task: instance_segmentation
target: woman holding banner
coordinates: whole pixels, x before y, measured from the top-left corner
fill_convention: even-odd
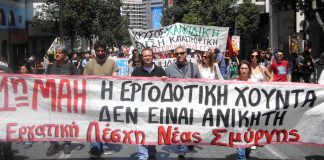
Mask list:
[[[207,51],[206,51],[203,53],[202,60],[201,64],[198,65],[199,71],[201,75],[201,78],[210,79],[219,80],[223,80],[223,78],[221,74],[217,63],[215,63],[214,54],[211,50]]]
[[[251,81],[251,76],[252,70],[251,66],[249,62],[245,60],[242,60],[238,66],[238,78],[237,76],[236,80],[241,81]],[[245,160],[249,159],[249,155],[251,151],[251,148],[237,148],[237,160]]]

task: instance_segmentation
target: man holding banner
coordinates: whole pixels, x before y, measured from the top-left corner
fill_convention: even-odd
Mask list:
[[[151,77],[159,77],[166,76],[166,74],[162,67],[160,67],[154,64],[153,61],[153,52],[150,48],[146,48],[142,50],[142,56],[143,66],[140,67],[135,69],[132,73],[132,76]],[[151,160],[155,159],[156,150],[156,146],[154,145],[138,145],[138,150],[137,154],[138,160],[145,160],[149,159]]]
[[[84,70],[83,74],[86,75],[94,75],[113,76],[118,76],[118,71],[119,69],[116,64],[115,61],[109,58],[108,57],[105,50],[106,50],[106,45],[102,42],[96,42],[94,45],[94,50],[95,48],[96,55],[95,59],[92,60],[87,63]],[[91,157],[99,157],[102,153],[106,154],[110,154],[109,150],[108,143],[94,142],[92,142],[90,147],[90,151],[89,152]]]
[[[55,60],[55,62],[51,65],[48,66],[45,72],[45,74],[49,74],[66,75],[76,75],[80,74],[80,72],[73,64],[66,61],[66,57],[67,49],[65,45],[59,45],[56,49],[54,56]],[[52,141],[51,140],[50,145],[46,152],[47,156],[53,155],[53,154],[57,153],[57,148],[58,150],[59,145],[57,141]],[[64,154],[71,154],[71,142],[66,141],[64,145]]]
[[[174,78],[201,78],[200,73],[197,65],[191,62],[188,62],[187,59],[187,53],[186,51],[187,49],[181,46],[178,46],[175,50],[175,54],[177,59],[176,63],[174,63],[167,67],[166,70],[167,77]],[[179,159],[183,159],[186,157],[185,156],[186,151],[187,153],[188,147],[184,145],[179,145],[178,148],[179,155],[178,157]],[[192,150],[194,146],[190,146],[190,150]]]
[[[166,71],[167,77],[174,78],[200,78],[200,73],[197,65],[191,62],[188,62],[187,59],[187,55],[186,48],[180,46],[175,49],[175,54],[177,59],[176,63],[174,63],[167,67],[165,71]]]

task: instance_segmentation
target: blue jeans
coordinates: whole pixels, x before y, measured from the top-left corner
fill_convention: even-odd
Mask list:
[[[226,70],[225,77],[224,78],[225,80],[229,80],[230,78],[231,73],[229,72],[231,72],[230,67],[230,65],[227,65]]]
[[[138,145],[138,149],[137,156],[138,160],[147,160],[149,157],[149,155],[155,155],[156,153],[156,146],[154,145]]]
[[[226,71],[226,67],[219,67],[222,77],[225,77]]]
[[[185,145],[178,145],[178,152],[180,153],[184,152],[182,153],[186,153],[188,151],[188,147]]]
[[[237,160],[248,160],[249,159],[249,155],[251,151],[251,148],[237,148]]]
[[[108,143],[96,142],[91,142],[90,149],[95,148],[99,149],[97,150],[101,149],[102,150],[110,148],[108,147]]]

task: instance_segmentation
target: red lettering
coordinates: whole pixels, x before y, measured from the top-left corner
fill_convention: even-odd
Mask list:
[[[45,136],[45,125],[40,125],[36,127],[35,130],[35,134],[38,136]]]
[[[135,130],[136,144],[139,144],[139,136],[141,135],[142,136],[142,140],[140,144],[145,144],[146,136],[146,134],[142,131]]]
[[[178,128],[179,127],[175,127],[174,130],[175,130],[172,134],[172,143],[177,143],[180,141],[176,139],[178,138],[177,137],[179,133]]]
[[[11,81],[12,87],[14,91],[15,94],[18,93],[18,84],[20,83],[22,85],[23,91],[22,93],[25,94],[27,94],[27,85],[25,79],[21,78],[16,79],[12,78]]]
[[[120,142],[121,136],[119,133],[120,131],[120,129],[116,129],[112,131],[111,136],[111,140],[114,142]]]
[[[67,103],[66,106],[67,104],[67,110],[70,114],[72,112],[71,105],[71,101],[72,97],[71,92],[70,80],[64,79],[62,79],[59,84],[58,97],[58,101],[57,99],[58,103],[57,106],[58,112],[62,112],[62,100],[65,99],[66,99]],[[67,93],[63,93],[63,87],[65,86]]]
[[[126,130],[123,130],[123,132],[125,135],[124,140],[123,138],[123,143],[126,144],[127,144],[127,142],[130,144],[132,144],[131,134],[134,132],[132,131],[127,132]]]
[[[296,137],[294,138],[289,138],[289,141],[298,141],[300,139],[300,135],[298,134],[298,130],[294,129],[289,131],[289,135]]]
[[[227,143],[219,142],[217,141],[221,139],[221,134],[218,133],[226,133],[227,131],[227,129],[214,129],[213,131],[213,135],[215,135],[215,138],[212,140],[211,145],[228,146],[228,145]]]
[[[192,142],[191,137],[191,132],[183,132],[182,134],[181,132],[180,139],[183,143],[184,142]]]
[[[27,132],[27,127],[25,126],[23,126],[19,128],[19,137],[20,141],[24,141],[24,136]]]
[[[8,123],[7,126],[7,141],[16,141],[20,140],[17,138],[13,138],[12,139],[11,134],[16,133],[16,130],[12,130],[11,127],[17,126],[17,123]]]
[[[9,98],[8,94],[9,96],[8,89],[8,81],[7,77],[3,77],[5,78],[2,78],[2,80],[0,84],[0,90],[2,93],[2,89],[4,91],[3,100],[4,105],[1,109],[0,107],[0,112],[3,111],[16,111],[16,108],[14,107],[9,107]]]
[[[85,113],[86,111],[86,96],[87,98],[86,91],[86,80],[82,80],[82,92],[80,93],[78,93],[78,80],[74,80],[74,112],[77,113],[78,113],[78,108],[77,110],[78,104],[78,99],[80,98],[82,99],[81,108],[81,113]]]
[[[259,140],[260,140],[264,137],[264,133],[265,134],[263,130],[257,130],[255,134],[255,145],[258,146]]]
[[[52,136],[52,128],[55,127],[55,124],[47,124],[48,130],[48,136]]]
[[[242,142],[241,135],[241,133],[236,133],[236,137],[235,138],[235,133],[234,132],[230,132],[229,139],[229,145],[232,146],[233,146],[234,142]]]
[[[269,132],[270,131],[265,131],[265,135],[267,140],[267,142],[269,145],[272,141],[273,136],[274,136],[277,131],[276,129],[274,130],[272,130],[270,135]]]
[[[95,131],[96,141],[99,142],[100,142],[100,136],[99,123],[96,121],[92,121],[89,125],[87,133],[87,141],[90,142],[91,140],[91,136],[93,127],[95,127]]]
[[[192,142],[196,143],[200,143],[202,140],[201,136],[200,138],[200,133],[198,132],[194,132],[192,136],[192,137],[196,139],[196,140]]]
[[[163,126],[159,126],[158,129],[158,144],[161,145],[163,144],[162,139],[164,142],[164,144],[169,145],[171,144],[171,134],[172,126],[168,126],[167,131],[166,133],[164,126],[163,128]]]
[[[28,131],[28,138],[30,141],[34,141],[35,135],[34,136],[34,131],[35,125],[31,126],[32,127],[28,126],[27,125]]]
[[[69,127],[70,129],[69,125],[60,124],[62,125],[60,125],[61,133],[61,137],[68,137],[69,135]]]
[[[37,110],[38,104],[38,88],[40,89],[42,94],[43,98],[49,98],[50,90],[51,92],[51,107],[52,111],[56,111],[56,86],[55,81],[54,79],[50,79],[46,80],[46,87],[44,87],[42,80],[36,79],[35,80],[33,90],[32,107],[33,110]]]
[[[74,123],[76,122],[72,122],[72,125],[69,126],[70,133],[70,137],[73,137],[73,131],[75,134],[74,136],[77,137],[78,137],[79,133],[79,126]]]

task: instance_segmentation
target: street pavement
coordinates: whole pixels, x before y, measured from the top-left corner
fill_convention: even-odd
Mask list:
[[[324,147],[316,147],[301,145],[294,145],[283,144],[279,145],[267,145],[263,147],[259,147],[251,152],[251,160],[261,160],[266,159],[277,160],[281,159],[302,160],[324,160]],[[13,143],[12,147],[14,154],[14,160],[25,160],[29,159],[36,160],[41,160],[45,159],[50,160],[64,159],[79,160],[90,160],[88,152],[89,150],[89,143],[72,143],[72,153],[69,155],[63,155],[63,142],[60,142],[60,146],[58,152],[54,155],[50,156],[46,156],[46,150],[50,143],[38,142],[32,144],[31,148],[27,148],[21,143]],[[195,148],[193,151],[186,154],[186,160],[236,160],[236,151],[234,148],[213,146],[195,146]],[[105,155],[99,159],[106,160],[136,160],[137,145],[132,145],[110,144],[110,146],[112,153],[111,155]],[[157,146],[157,160],[177,160],[176,146]]]

